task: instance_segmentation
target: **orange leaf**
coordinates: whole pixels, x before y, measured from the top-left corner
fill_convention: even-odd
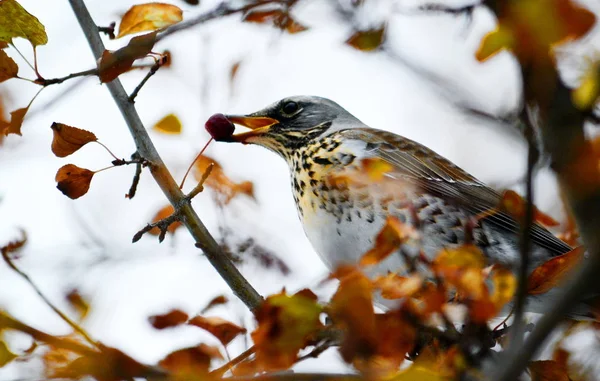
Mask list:
[[[174,309],[163,315],[154,315],[149,317],[148,320],[153,327],[157,329],[162,329],[175,327],[186,323],[188,319],[188,315],[184,312],[178,309]]]
[[[372,51],[380,47],[381,44],[383,43],[385,27],[373,29],[362,31],[358,31],[353,34],[345,43],[351,46],[356,49],[364,51]]]
[[[285,29],[288,33],[293,34],[302,32],[307,30],[308,28],[294,20],[290,17],[288,17],[287,21],[284,26]]]
[[[60,123],[54,122],[51,126],[53,133],[53,139],[51,148],[53,153],[58,157],[65,157],[75,152],[86,144],[93,141],[97,141],[97,137],[92,133],[88,131]]]
[[[580,38],[588,32],[595,25],[595,17],[593,13],[581,7],[571,0],[524,0],[520,1],[509,1],[501,3],[499,15],[499,24],[496,30],[485,36],[476,54],[478,60],[483,61],[494,55],[504,48],[513,51],[522,64],[543,64],[550,62],[552,49],[555,45]]]
[[[283,12],[279,9],[272,9],[274,10],[260,11],[251,11],[245,14],[242,20],[246,22],[261,23],[272,22],[276,19],[282,16]]]
[[[485,265],[485,258],[482,252],[477,246],[471,244],[467,244],[456,248],[445,248],[440,251],[433,262],[433,266],[442,273],[458,269],[467,268],[483,269]]]
[[[55,180],[58,182],[57,187],[63,194],[72,199],[76,199],[82,196],[88,192],[94,172],[84,168],[80,168],[72,164],[67,164],[59,169],[56,175]]]
[[[17,77],[18,73],[18,67],[14,60],[5,53],[4,50],[0,50],[0,83],[5,81],[11,78]]]
[[[533,361],[529,363],[528,368],[530,372],[532,381],[571,381],[571,380],[564,366],[560,364],[553,360],[546,360],[544,361]]]
[[[381,290],[381,296],[386,299],[398,299],[412,296],[421,290],[424,280],[421,275],[417,274],[411,275],[407,277],[401,276],[395,273],[390,273],[384,276],[378,276],[373,282],[374,287]]]
[[[509,214],[518,221],[522,221],[524,219],[526,207],[526,201],[518,194],[512,190],[507,190],[503,192],[501,203],[501,209]],[[533,220],[545,226],[552,227],[557,226],[560,224],[551,217],[541,212],[534,206],[533,213]]]
[[[153,126],[153,128],[155,131],[167,134],[180,134],[182,130],[182,126],[181,122],[177,116],[171,113],[164,117]]]
[[[182,10],[176,6],[170,4],[160,3],[146,3],[132,6],[124,15],[119,26],[119,31],[117,39],[126,35],[144,31],[160,29],[177,23],[183,20]]]
[[[211,346],[204,344],[197,345],[199,346],[185,348],[172,352],[159,362],[159,366],[171,372],[175,376],[174,380],[201,380],[206,379],[212,359],[223,359],[222,355],[217,347]]]
[[[217,338],[225,346],[228,344],[239,335],[247,332],[246,329],[219,317],[203,317],[198,315],[191,319],[188,324],[201,328],[209,332]]]
[[[79,314],[79,318],[80,320],[84,319],[87,315],[90,307],[88,303],[87,303],[76,289],[71,290],[66,296],[66,298],[69,303]]]
[[[24,117],[28,110],[29,106],[18,109],[11,112],[11,121],[7,122],[0,120],[0,133],[3,133],[5,135],[12,134],[16,134],[20,136],[22,135],[21,130],[22,125]]]
[[[340,349],[341,355],[346,362],[351,363],[357,357],[368,357],[374,353],[377,343],[377,331],[374,311],[372,299],[372,285],[370,280],[363,274],[356,270],[348,273],[340,279],[340,283],[338,288],[331,300],[328,312],[335,324],[341,327],[344,331],[344,337]]]
[[[228,301],[227,297],[223,295],[219,295],[214,298],[202,309],[201,313],[203,314],[205,313],[212,308],[218,305],[221,305],[227,303]]]
[[[98,66],[98,73],[100,80],[104,83],[112,81],[121,74],[130,70],[135,60],[144,57],[151,52],[155,42],[157,32],[153,32],[132,38],[126,46],[114,51],[104,50]]]
[[[542,294],[559,285],[565,277],[582,259],[585,251],[583,247],[577,247],[569,252],[551,259],[545,262],[533,270],[533,271],[528,278],[528,294],[533,295]]]
[[[362,266],[367,266],[376,264],[382,261],[395,251],[405,242],[409,239],[418,237],[418,233],[409,225],[402,223],[396,217],[389,216],[384,226],[378,234],[376,238],[374,247],[364,254],[359,263]]]
[[[513,272],[505,268],[494,266],[492,271],[491,278],[493,285],[493,291],[491,295],[491,300],[495,305],[498,311],[500,311],[502,307],[512,299],[516,290],[517,282]]]
[[[375,158],[366,158],[361,161],[361,165],[362,169],[368,176],[371,181],[379,181],[383,178],[385,174],[393,170],[394,167],[391,164],[384,160]]]
[[[256,347],[256,363],[260,370],[278,370],[290,368],[296,361],[299,350],[305,347],[311,338],[322,326],[319,319],[322,308],[317,302],[315,294],[304,292],[289,296],[283,292],[279,294],[269,296],[258,309],[255,314],[258,325],[256,329],[251,335]]]
[[[253,183],[249,181],[245,181],[238,183],[236,183],[229,178],[224,172],[220,164],[213,159],[205,155],[201,155],[194,164],[194,175],[199,182],[208,167],[212,162],[213,166],[210,176],[206,179],[204,184],[214,190],[225,198],[224,202],[228,203],[231,199],[239,194],[245,194],[254,199]]]

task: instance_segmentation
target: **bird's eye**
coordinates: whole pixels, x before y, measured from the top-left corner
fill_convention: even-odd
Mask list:
[[[290,115],[291,115],[295,113],[299,110],[299,106],[298,103],[292,101],[288,101],[290,102],[287,102],[283,105],[282,110],[285,114]]]

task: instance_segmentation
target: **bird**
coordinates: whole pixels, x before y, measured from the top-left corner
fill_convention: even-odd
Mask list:
[[[232,123],[249,128],[249,131],[234,134],[222,141],[259,145],[273,151],[288,163],[292,192],[306,236],[325,264],[332,270],[343,265],[358,263],[363,255],[373,247],[377,235],[390,216],[419,231],[418,245],[402,245],[406,255],[415,257],[419,253],[432,260],[442,249],[459,247],[470,241],[480,249],[489,264],[500,264],[516,270],[520,263],[519,238],[521,226],[510,214],[496,209],[502,201],[501,194],[432,150],[417,142],[391,132],[369,127],[334,101],[316,96],[291,96],[278,101],[259,111],[244,115],[225,115]],[[573,248],[536,222],[531,225],[531,248],[528,272],[552,258],[569,252]],[[406,256],[396,252],[368,270],[369,276],[407,269]],[[382,176],[385,181],[372,181],[368,178],[355,181],[337,181],[360,172],[362,166],[368,162],[383,164],[386,168]],[[529,297],[526,308],[532,312],[542,309],[546,299],[539,297]],[[469,220],[477,222],[469,228]]]

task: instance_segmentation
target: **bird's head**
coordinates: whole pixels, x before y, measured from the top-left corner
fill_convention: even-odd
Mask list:
[[[287,157],[291,151],[303,146],[308,142],[320,136],[327,135],[335,131],[347,128],[364,126],[359,120],[336,103],[328,99],[314,96],[292,96],[274,103],[259,111],[245,115],[227,115],[228,119],[234,123],[249,128],[250,131],[232,135],[227,141],[261,145]]]

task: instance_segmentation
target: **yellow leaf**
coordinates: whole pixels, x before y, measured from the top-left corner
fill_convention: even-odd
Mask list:
[[[494,267],[491,277],[493,285],[493,291],[491,297],[492,301],[498,310],[499,310],[512,299],[517,287],[517,282],[513,273],[509,270],[501,267],[498,268]]]
[[[182,130],[182,126],[181,122],[177,116],[173,114],[168,114],[155,124],[153,128],[155,131],[167,134],[180,134]]]
[[[414,364],[407,369],[402,371],[390,379],[390,381],[449,381],[453,378],[445,376],[438,372],[431,370],[429,366]]]
[[[581,110],[589,110],[594,107],[600,96],[600,61],[595,61],[587,70],[578,88],[572,91],[572,100],[574,105]]]
[[[442,249],[434,261],[434,265],[438,267],[474,268],[482,270],[485,265],[485,259],[483,254],[479,248],[473,245],[464,245],[457,248],[448,248]]]
[[[378,28],[364,31],[358,31],[351,36],[345,43],[349,45],[356,49],[364,51],[372,51],[378,48],[383,42],[384,36],[385,27]]]
[[[117,38],[127,35],[144,31],[160,29],[177,23],[182,20],[182,10],[176,6],[170,4],[160,3],[148,3],[133,6],[126,12],[121,21]]]
[[[12,353],[5,343],[5,342],[0,340],[0,367],[2,367],[7,364],[13,360],[18,356],[13,353]]]
[[[21,37],[29,40],[33,47],[46,44],[48,40],[44,27],[37,18],[29,13],[15,0],[4,0],[0,2],[0,41],[12,43],[12,38],[17,37]]]

